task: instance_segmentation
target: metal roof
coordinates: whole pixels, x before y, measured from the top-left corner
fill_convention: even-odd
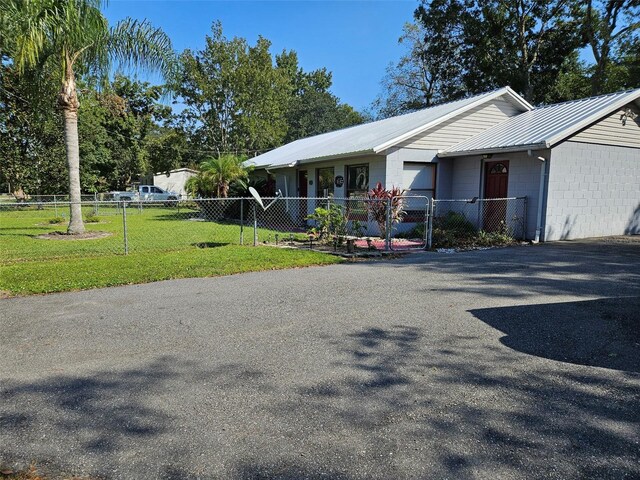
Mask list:
[[[295,141],[248,160],[258,167],[282,167],[301,162],[315,161],[331,157],[350,156],[356,154],[377,154],[402,141],[435,126],[452,117],[500,96],[506,95],[510,101],[517,105],[524,111],[530,110],[532,107],[508,86],[497,90],[468,98],[435,106],[411,113],[351,127]]]
[[[640,99],[640,89],[636,89],[540,107],[513,117],[489,129],[443,151],[438,154],[443,157],[517,150],[549,148],[597,121],[603,117],[612,113],[632,102]]]

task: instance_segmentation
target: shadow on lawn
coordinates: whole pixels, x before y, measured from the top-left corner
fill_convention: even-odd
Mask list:
[[[587,339],[586,345],[570,342],[547,345],[547,333],[561,335],[564,330],[578,326],[574,321],[556,329],[545,319],[527,327],[507,327],[508,319],[529,309],[527,316],[532,319],[542,308],[538,305],[505,312],[483,310],[472,312],[491,325],[508,331],[507,348],[475,337],[455,335],[433,341],[428,330],[401,325],[390,328],[369,328],[331,342],[340,354],[334,368],[347,373],[338,378],[299,389],[295,398],[280,407],[280,413],[302,419],[317,419],[328,444],[337,440],[347,452],[341,466],[356,472],[365,466],[378,477],[397,478],[421,476],[427,478],[460,478],[493,477],[534,478],[638,478],[640,474],[640,453],[637,447],[637,394],[640,383],[637,367],[638,347],[626,339],[627,329],[614,322],[605,328],[607,340],[615,343],[619,358],[609,357],[598,341],[587,338],[598,330],[584,327],[574,340]],[[553,359],[565,356],[567,361],[619,368],[622,372],[579,367],[532,359],[518,351]],[[600,306],[565,304],[560,314],[575,309],[582,313],[591,308],[610,308],[605,300]],[[584,357],[595,361],[580,362]],[[538,335],[528,335],[537,328]]]
[[[210,248],[215,248],[229,245],[232,243],[230,242],[226,243],[216,242],[198,242],[191,245],[201,249]]]

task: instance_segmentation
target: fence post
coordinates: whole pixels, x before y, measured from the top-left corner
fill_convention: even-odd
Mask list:
[[[428,216],[427,235],[427,246],[430,250],[432,247],[432,240],[433,226],[436,204],[436,199],[431,199],[429,203],[430,204]]]
[[[95,215],[98,215],[99,213],[98,209],[98,205],[97,192],[94,192],[94,209]]]
[[[123,202],[123,226],[124,248],[124,254],[128,256],[128,240],[127,221],[127,216],[126,211],[127,203]]]
[[[528,222],[527,221],[527,199],[526,195],[523,199],[523,211],[522,232],[522,240],[526,240],[527,226]]]
[[[386,210],[385,233],[385,250],[388,251],[391,249],[391,224],[392,226],[391,217],[391,206],[392,198],[388,198],[386,204]]]
[[[244,202],[244,198],[241,198],[240,201],[240,245],[243,245],[243,235],[244,219],[243,208]]]
[[[54,204],[55,217],[58,217],[57,202],[56,195],[53,196]]]
[[[256,202],[254,200],[253,211],[253,246],[257,246],[258,241],[257,224],[257,223]]]

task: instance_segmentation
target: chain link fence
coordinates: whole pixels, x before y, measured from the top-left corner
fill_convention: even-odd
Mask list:
[[[277,198],[263,198],[262,206],[253,198],[226,198],[157,201],[83,201],[81,205],[86,231],[85,235],[65,235],[69,217],[69,203],[61,201],[41,202],[0,202],[0,219],[4,232],[0,246],[3,262],[27,261],[48,258],[78,257],[147,252],[173,251],[191,248],[205,248],[223,245],[267,245],[303,248],[354,254],[365,251],[386,251],[425,248],[429,200],[426,196],[388,199],[348,198]]]
[[[346,254],[362,254],[368,252],[388,252],[439,247],[460,247],[505,244],[525,237],[526,198],[453,200],[435,200],[419,196],[404,196],[391,198],[303,198],[289,197],[263,198],[261,204],[253,198],[226,198],[133,202],[91,200],[81,203],[86,231],[85,235],[65,235],[69,217],[69,202],[42,202],[0,203],[0,221],[3,233],[0,237],[0,250],[3,263],[67,257],[80,257],[151,252],[164,252],[229,245],[268,245],[281,247],[302,248]]]
[[[500,245],[505,245],[517,240],[524,240],[526,235],[527,201],[526,197],[514,197],[495,199],[481,199],[477,198],[462,200],[433,200],[429,236],[429,247],[442,248],[457,248]]]

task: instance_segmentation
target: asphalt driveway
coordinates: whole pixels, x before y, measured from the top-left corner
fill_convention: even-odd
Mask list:
[[[396,260],[239,275],[224,278],[183,280],[65,294],[0,300],[0,462],[3,466],[36,463],[52,474],[128,479],[167,478],[381,478],[524,479],[640,478],[640,238],[563,243],[452,254],[418,254]]]

